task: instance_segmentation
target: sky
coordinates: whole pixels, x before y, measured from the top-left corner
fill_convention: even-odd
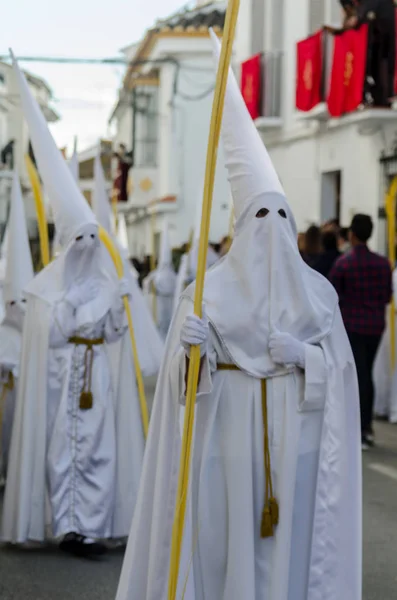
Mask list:
[[[158,18],[166,17],[187,4],[185,0],[35,0],[15,0],[7,3],[0,40],[0,55],[6,55],[11,47],[16,56],[29,56],[97,58],[121,57],[120,49],[139,40]],[[108,119],[117,97],[117,91],[122,81],[124,66],[70,65],[25,62],[21,64],[24,69],[44,78],[53,90],[54,99],[52,105],[62,119],[50,128],[60,148],[68,145],[69,154],[72,150],[74,137],[78,137],[78,149],[82,150],[96,143],[100,137],[105,137],[109,134]]]

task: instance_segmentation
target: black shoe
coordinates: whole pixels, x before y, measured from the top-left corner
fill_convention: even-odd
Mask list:
[[[72,532],[65,535],[65,536],[59,546],[62,551],[78,557],[88,558],[89,557],[96,557],[104,555],[107,551],[106,545],[93,541],[88,541],[85,536]]]

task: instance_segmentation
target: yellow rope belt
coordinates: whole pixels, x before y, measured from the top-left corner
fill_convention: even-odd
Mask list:
[[[265,538],[273,536],[274,532],[274,527],[279,523],[279,508],[278,503],[273,494],[273,488],[269,442],[268,419],[267,392],[266,378],[261,380],[262,402],[262,411],[264,438],[264,456],[265,478],[265,500],[262,514],[261,529],[261,537]],[[239,367],[233,364],[228,364],[218,363],[217,369],[221,371],[229,370],[232,371],[240,371]]]
[[[91,388],[92,384],[92,372],[94,353],[93,347],[101,345],[105,342],[103,338],[88,339],[76,336],[72,336],[68,341],[76,346],[81,345],[86,347],[84,358],[85,365],[83,387],[80,396],[79,406],[81,410],[88,410],[92,408],[93,404],[93,396]]]

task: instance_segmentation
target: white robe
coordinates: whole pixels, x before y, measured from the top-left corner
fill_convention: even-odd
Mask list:
[[[0,382],[3,404],[0,408],[1,427],[0,434],[1,439],[0,452],[1,473],[6,476],[10,443],[15,410],[15,405],[18,380],[19,365],[21,346],[21,332],[15,327],[10,324],[4,323],[0,326],[0,366],[3,372],[3,376]],[[13,389],[8,389],[7,384],[11,373],[13,380]]]
[[[125,537],[128,533],[134,509],[141,468],[144,442],[132,365],[125,369],[123,380],[118,379],[118,371],[111,371],[107,345],[95,347],[92,380],[94,404],[92,409],[84,412],[76,409],[82,382],[84,347],[68,344],[67,339],[73,332],[74,323],[67,323],[62,302],[51,305],[33,294],[28,296],[27,312],[24,325],[20,379],[10,451],[7,483],[4,501],[2,528],[2,540],[10,542],[42,541],[46,538],[73,531],[94,537]],[[108,342],[116,339],[125,333],[125,315],[110,310],[98,322],[83,331],[74,331],[89,337],[104,336]],[[114,324],[121,317],[122,324]],[[125,365],[123,352],[120,360]]]
[[[173,307],[177,277],[173,269],[167,266],[155,270],[146,277],[144,281],[144,291],[148,301],[149,306],[153,313],[153,289],[154,287],[156,298],[156,319],[159,332],[164,341],[167,336],[173,313]]]
[[[86,346],[67,343],[70,337],[77,336],[90,339],[101,338],[108,344],[117,340],[126,332],[122,324],[123,314],[115,318],[110,312],[95,325],[76,330],[69,308],[60,302],[54,310],[50,327],[49,378],[50,392],[47,399],[47,474],[52,517],[52,533],[55,538],[73,531],[92,538],[111,538],[116,476],[116,440],[114,394],[112,386],[111,373],[107,352],[103,344],[93,347],[92,381],[93,407],[89,410],[80,410],[79,405],[80,394],[84,386],[85,360]]]
[[[215,362],[232,362],[227,351],[211,326],[214,353],[204,361],[198,394],[191,482],[177,596],[179,600],[186,582],[185,600],[361,600],[361,457],[358,443],[359,435],[358,389],[354,363],[338,308],[331,335],[318,346],[306,345],[306,370],[304,375],[297,370],[281,370],[267,382],[270,444],[275,493],[280,505],[280,522],[272,539],[260,539],[260,524],[264,498],[263,434],[260,382],[242,371],[215,371]],[[192,303],[184,297],[175,316],[167,344],[167,354],[158,383],[140,489],[116,600],[166,600],[170,547],[179,464],[180,432],[178,399],[183,401],[186,359],[179,343],[180,330],[187,314],[192,312]]]
[[[391,423],[397,423],[397,366],[393,372],[391,368],[390,331],[390,318],[388,324],[382,338],[375,361],[373,371],[373,375],[375,394],[374,414],[379,417],[387,417]],[[395,320],[396,334],[397,332],[397,315]]]
[[[391,350],[390,345],[391,341],[390,324],[390,312],[388,309],[387,320],[387,326],[385,330],[380,344],[378,350],[373,369],[373,378],[375,391],[374,414],[380,417],[387,417],[391,423],[397,423],[397,365],[393,372],[391,366]],[[393,292],[395,299],[397,292],[397,268],[393,273]],[[397,333],[397,314],[395,319],[396,335]]]

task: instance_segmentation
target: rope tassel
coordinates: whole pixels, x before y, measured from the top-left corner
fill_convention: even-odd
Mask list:
[[[279,521],[279,505],[273,493],[273,488],[269,442],[268,423],[267,390],[267,383],[265,379],[261,380],[262,392],[262,410],[264,437],[264,456],[265,478],[265,501],[262,515],[261,530],[261,537],[264,538],[272,537],[274,534],[274,527],[278,525]]]

